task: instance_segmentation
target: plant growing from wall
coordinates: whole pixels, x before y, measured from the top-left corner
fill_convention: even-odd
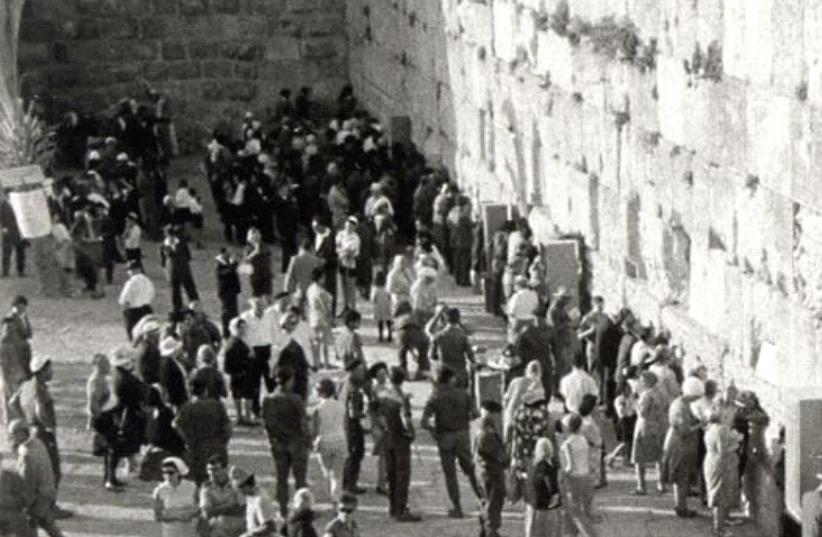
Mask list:
[[[562,0],[557,5],[554,11],[550,16],[548,22],[552,31],[560,36],[566,36],[568,30],[568,26],[570,22],[570,9],[567,0]]]
[[[715,82],[721,81],[723,73],[722,54],[722,48],[718,41],[714,40],[709,45],[707,49],[703,52],[701,45],[697,42],[690,59],[683,60],[683,66],[686,72],[694,79],[703,79]],[[693,81],[689,81],[690,87]]]

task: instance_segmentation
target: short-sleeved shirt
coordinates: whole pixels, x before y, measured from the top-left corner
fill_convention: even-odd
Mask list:
[[[472,407],[470,395],[465,389],[456,388],[450,385],[438,385],[425,407],[424,416],[433,416],[435,420],[435,428],[438,433],[458,432],[469,429]]]
[[[260,489],[257,494],[246,498],[246,530],[250,532],[261,527],[265,526],[268,522],[273,521],[278,525],[282,522],[276,502],[272,501],[268,495],[264,490]],[[271,535],[275,534],[272,530]]]
[[[347,524],[337,518],[335,518],[326,526],[324,534],[333,536],[334,537],[359,537],[360,533],[356,521],[352,519]]]
[[[205,482],[201,488],[199,496],[199,506],[201,510],[209,511],[214,505],[233,505],[242,506],[246,503],[243,495],[229,483],[221,487],[215,483]]]
[[[433,341],[434,358],[440,360],[443,364],[447,365],[456,371],[465,369],[467,356],[472,356],[472,352],[468,338],[464,331],[460,328],[455,326],[449,326],[434,336]]]
[[[169,510],[186,509],[184,508],[194,507],[194,500],[196,492],[196,485],[190,481],[182,480],[176,487],[164,482],[156,487],[153,494],[154,499],[161,501],[164,509]],[[197,533],[193,522],[186,522],[177,521],[173,522],[161,522],[162,537],[196,537]]]
[[[589,394],[597,396],[599,393],[599,388],[593,378],[587,373],[580,369],[575,369],[570,373],[562,378],[560,382],[559,391],[565,399],[566,406],[570,411],[578,413],[580,404],[585,396]]]

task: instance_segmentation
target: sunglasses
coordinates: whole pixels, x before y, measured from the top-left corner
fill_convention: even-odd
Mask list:
[[[349,514],[353,513],[355,509],[350,507],[345,507],[337,509],[341,512],[344,513]]]

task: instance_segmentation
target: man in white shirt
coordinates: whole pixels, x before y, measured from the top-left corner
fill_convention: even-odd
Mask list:
[[[535,317],[534,313],[539,305],[539,297],[535,291],[529,287],[528,277],[519,274],[514,281],[515,291],[511,297],[508,304],[509,326],[509,342],[514,343],[517,335],[526,325],[533,324]]]
[[[559,392],[564,398],[566,407],[570,412],[579,413],[579,407],[586,393],[599,397],[599,388],[594,378],[587,373],[584,369],[586,362],[586,357],[582,352],[578,352],[575,358],[575,362],[571,371],[561,379],[559,387]]]
[[[153,313],[152,305],[155,295],[155,288],[153,283],[142,271],[142,266],[139,260],[132,259],[127,264],[127,273],[129,277],[124,286],[119,297],[118,302],[123,309],[125,327],[130,341],[133,327],[146,315]]]
[[[249,300],[250,308],[242,313],[240,317],[245,323],[246,328],[243,337],[245,343],[252,349],[253,355],[252,363],[248,373],[251,377],[250,381],[254,386],[252,398],[252,408],[255,418],[259,418],[260,408],[260,378],[264,381],[269,392],[275,387],[270,372],[270,362],[272,353],[273,331],[272,308],[265,309],[265,301],[261,298],[253,298]]]
[[[355,281],[357,264],[357,258],[359,258],[361,242],[356,230],[358,223],[357,217],[349,216],[344,225],[343,229],[336,234],[336,250],[339,261],[339,269],[342,277],[344,306],[343,312],[350,310],[356,310],[356,285]]]

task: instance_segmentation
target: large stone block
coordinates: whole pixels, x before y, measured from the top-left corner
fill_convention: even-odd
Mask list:
[[[792,98],[775,95],[764,90],[752,89],[748,94],[747,128],[750,172],[758,177],[762,184],[784,195],[789,195],[791,187],[791,150],[792,128]]]
[[[757,2],[744,2],[745,8],[745,55],[744,53],[747,79],[754,83],[770,86],[773,75],[773,66],[775,54],[774,31],[772,26],[774,7],[775,3],[781,3],[781,0],[761,0]]]
[[[37,19],[22,19],[20,27],[20,39],[27,42],[48,42],[58,38],[60,33],[58,29],[58,24],[56,21]]]
[[[657,68],[657,88],[659,112],[659,122],[661,135],[677,144],[686,144],[685,121],[685,116],[688,112],[687,103],[689,87],[687,77],[681,62],[675,59],[670,59],[666,57],[659,57]]]
[[[804,29],[803,44],[808,81],[807,88],[807,96],[809,101],[817,105],[822,104],[822,3],[809,1],[805,4],[803,31]]]
[[[493,2],[493,50],[496,57],[506,62],[513,60],[516,56],[515,42],[516,24],[516,9],[514,4],[509,2]]]
[[[151,8],[151,4],[150,0],[76,0],[75,4],[78,13],[85,15],[102,16],[113,16],[125,14],[131,14],[140,15],[148,13]]]
[[[333,58],[345,55],[346,44],[344,39],[333,37],[329,38],[325,37],[316,37],[312,38],[305,38],[300,41],[300,54],[303,59],[308,60],[313,60]]]
[[[202,72],[204,78],[233,78],[235,70],[235,63],[230,61],[222,60],[208,60],[202,62]]]
[[[800,83],[807,82],[805,71],[805,51],[804,34],[805,12],[805,0],[780,0],[773,5],[772,20],[773,34],[772,38],[774,59],[773,68],[773,83],[776,89],[786,95],[795,96]]]
[[[118,17],[115,19],[108,20],[104,23],[100,24],[101,36],[108,39],[137,39],[140,35],[140,27],[137,18],[129,17]]]
[[[179,4],[180,13],[187,16],[206,15],[209,11],[209,4],[208,0],[178,0]]]
[[[539,73],[550,76],[550,81],[566,91],[573,91],[573,79],[574,75],[573,64],[573,52],[569,41],[549,30],[538,32],[538,47],[537,68]]]
[[[645,40],[652,38],[659,38],[661,35],[661,25],[660,0],[627,0],[627,6],[628,16],[638,27],[640,36]]]
[[[213,59],[219,58],[220,53],[220,43],[203,41],[190,41],[188,44],[188,53],[192,60]]]
[[[243,41],[230,41],[222,44],[220,49],[222,58],[243,61],[256,61],[264,58],[264,48],[260,43]]]
[[[723,7],[726,1],[722,0],[700,0],[697,5],[697,41],[704,47],[715,41],[721,44],[723,42],[724,24],[724,14]]]
[[[265,46],[264,59],[270,62],[291,61],[300,59],[300,44],[298,39],[293,37],[273,37],[268,39]]]
[[[187,58],[185,43],[181,41],[166,41],[162,43],[162,58],[165,60],[182,60]]]

